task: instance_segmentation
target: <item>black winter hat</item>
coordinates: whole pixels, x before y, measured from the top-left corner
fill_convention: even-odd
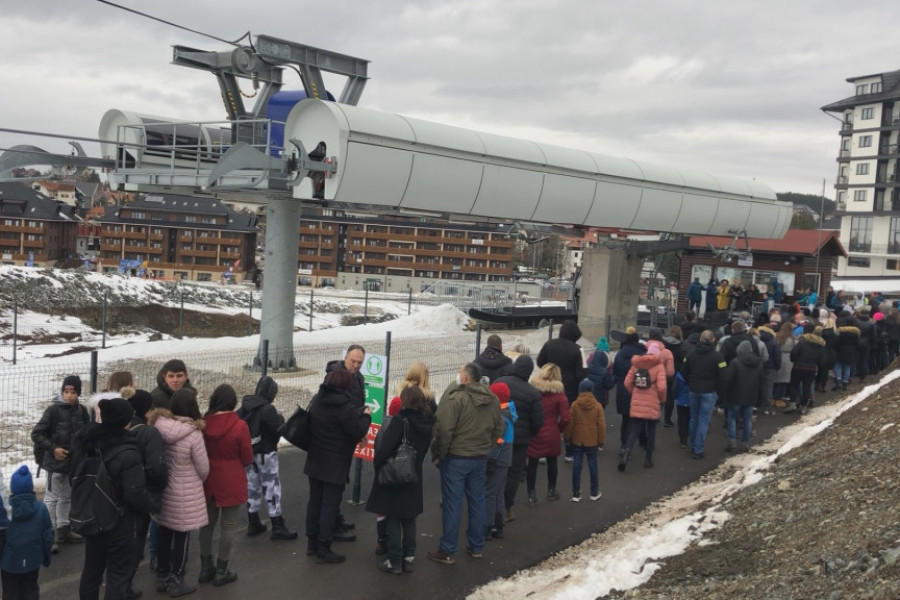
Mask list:
[[[148,391],[141,389],[137,389],[132,396],[127,399],[134,411],[135,415],[142,419],[143,419],[152,406],[152,396]]]
[[[72,386],[77,394],[77,395],[81,396],[82,386],[81,378],[77,375],[70,375],[65,377],[62,384],[61,391],[65,391],[66,386]]]
[[[129,424],[134,414],[134,410],[129,402],[121,398],[115,398],[111,399],[103,399],[98,402],[101,420],[103,424],[112,428],[123,428]]]
[[[259,379],[256,388],[255,395],[263,398],[270,402],[274,400],[278,390],[278,386],[274,379],[268,376],[264,376]]]
[[[513,365],[513,373],[526,381],[532,376],[534,369],[534,362],[532,358],[525,354],[523,354],[517,357]]]

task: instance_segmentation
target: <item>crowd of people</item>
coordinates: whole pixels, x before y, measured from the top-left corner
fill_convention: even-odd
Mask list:
[[[376,514],[375,553],[384,557],[378,568],[394,576],[414,571],[417,548],[416,518],[425,510],[422,467],[428,457],[440,472],[442,536],[426,558],[444,565],[455,564],[465,501],[467,513],[465,553],[478,560],[489,540],[504,538],[504,526],[517,519],[515,507],[521,481],[525,482],[524,502],[538,503],[536,484],[542,467],[546,468],[548,502],[560,500],[559,458],[572,463],[570,501],[582,502],[582,468],[587,465],[590,501],[601,499],[597,456],[607,443],[605,409],[614,388],[615,410],[621,417],[618,470],[624,473],[634,452],[643,447],[645,468],[653,468],[658,425],[676,429],[679,445],[701,460],[713,413],[724,412],[729,453],[748,450],[757,416],[773,414],[776,401],[785,413],[809,411],[831,377],[833,390],[840,390],[885,368],[900,352],[900,312],[893,304],[809,308],[793,303],[753,314],[743,310],[721,328],[703,324],[690,309],[681,324],[664,331],[651,328],[645,340],[630,326],[614,354],[603,337],[585,359],[579,342],[583,336],[575,322],[566,322],[534,359],[522,344],[504,353],[501,336],[491,335],[483,352],[463,367],[437,400],[430,386],[427,364],[414,362],[396,390],[374,444],[374,477],[365,510]],[[27,465],[15,472],[0,515],[3,598],[37,598],[37,573],[63,545],[84,544],[84,559],[78,597],[97,598],[105,578],[105,598],[140,598],[133,578],[147,551],[158,591],[175,598],[195,592],[200,584],[227,585],[239,578],[230,558],[241,507],[247,506],[247,536],[258,536],[270,528],[272,541],[298,539],[283,518],[278,452],[284,418],[273,405],[279,387],[272,377],[261,376],[254,393],[239,400],[233,387],[224,383],[211,391],[204,414],[184,361],[173,359],[162,365],[153,391],[137,390],[130,372],[113,373],[105,391],[82,403],[80,378],[65,376],[59,393],[32,430],[36,464],[48,474],[44,502],[37,501]],[[351,344],[341,359],[327,363],[324,380],[307,407],[311,434],[304,469],[309,488],[304,527],[308,554],[321,565],[345,562],[333,543],[356,541],[355,526],[341,515],[341,504],[355,449],[365,444],[372,420],[361,372],[366,350]],[[85,495],[79,492],[79,478],[98,457],[117,504],[118,518],[98,530],[85,527]],[[412,478],[400,484],[380,478],[378,473],[399,456],[401,448],[413,452]],[[200,573],[187,577],[192,532],[199,533]]]

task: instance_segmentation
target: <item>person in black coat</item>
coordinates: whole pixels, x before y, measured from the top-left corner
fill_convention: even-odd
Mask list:
[[[574,321],[565,321],[560,328],[559,337],[548,341],[544,344],[537,357],[537,366],[542,367],[549,362],[555,364],[560,368],[565,394],[570,405],[578,395],[578,387],[581,380],[585,378],[584,361],[581,349],[577,342],[582,336],[582,332]]]
[[[401,410],[379,434],[376,440],[373,463],[376,474],[366,506],[367,511],[385,515],[387,560],[378,567],[382,570],[395,574],[412,571],[416,548],[416,519],[424,510],[423,478],[422,465],[431,442],[435,420],[431,408],[431,402],[420,388],[415,386],[403,389],[400,394]],[[384,487],[378,481],[377,472],[401,444],[404,434],[416,450],[416,462],[417,482],[395,487]]]
[[[152,396],[148,391],[125,387],[119,391],[134,409],[134,415],[130,424],[130,430],[134,435],[141,454],[147,491],[152,507],[151,513],[158,513],[161,508],[162,495],[168,483],[168,466],[166,460],[165,446],[159,431],[146,423],[146,415],[152,405]],[[144,552],[151,521],[150,514],[140,514],[136,516],[133,569],[128,589],[132,590],[134,574],[144,557]]]
[[[728,408],[727,415],[728,451],[746,451],[749,447],[749,441],[752,434],[753,409],[760,407],[765,400],[764,386],[765,382],[765,368],[761,350],[762,341],[752,337],[738,345],[735,359],[728,365],[722,374],[722,385],[734,391],[727,398]],[[737,424],[740,420],[742,424],[740,446],[737,445]]]
[[[846,390],[851,376],[851,372],[858,360],[858,350],[860,343],[860,330],[856,325],[855,320],[849,316],[842,316],[837,321],[837,339],[835,343],[835,364],[834,368],[836,380],[833,391],[837,390],[839,385],[841,390]]]
[[[797,409],[799,400],[799,407],[802,414],[806,413],[809,407],[813,386],[819,369],[824,367],[826,360],[825,340],[821,337],[822,329],[808,322],[804,327],[804,332],[799,338],[797,343],[791,351],[790,356],[792,363],[791,379],[789,384],[790,402],[783,412],[788,413]]]
[[[860,339],[857,354],[857,375],[860,383],[864,382],[866,376],[874,371],[871,359],[873,356],[877,340],[877,333],[875,323],[870,317],[870,308],[867,306],[862,306],[857,311],[857,317],[856,322],[860,332]]]
[[[511,358],[502,353],[502,340],[499,335],[493,334],[487,338],[487,345],[478,357],[473,361],[481,367],[483,375],[489,377],[490,383],[494,383],[498,378],[511,374],[513,369],[513,362]]]
[[[268,527],[259,519],[263,493],[265,493],[267,511],[272,523],[271,540],[292,540],[298,537],[297,532],[289,530],[284,521],[282,513],[280,471],[277,449],[280,438],[278,431],[285,421],[284,416],[272,405],[278,391],[278,384],[270,376],[263,376],[258,381],[254,395],[243,396],[241,407],[236,411],[238,416],[248,424],[253,452],[253,463],[246,468],[248,487],[248,524],[247,535],[251,537],[264,533]]]
[[[348,477],[355,447],[367,433],[371,422],[371,407],[357,407],[353,400],[354,380],[353,373],[346,369],[336,369],[327,375],[317,394],[311,401],[308,408],[311,420],[311,440],[304,469],[309,481],[309,495],[305,525],[309,543],[306,554],[316,553],[318,563],[336,563],[345,561],[345,557],[332,551],[331,544],[334,537],[334,525],[338,518],[343,491]]]
[[[534,370],[534,363],[530,356],[524,354],[517,357],[513,365],[513,374],[497,379],[496,383],[504,383],[510,388],[510,401],[514,403],[518,417],[514,425],[514,434],[512,462],[507,474],[504,495],[507,522],[516,519],[510,508],[514,505],[520,481],[520,477],[524,470],[527,458],[527,450],[530,440],[543,427],[544,417],[541,393],[529,381]]]
[[[717,310],[718,282],[714,279],[710,279],[706,287],[705,302],[705,310],[704,317],[708,322]]]
[[[114,529],[85,537],[85,554],[79,589],[79,597],[83,599],[98,598],[105,571],[106,598],[125,598],[134,569],[135,526],[138,519],[155,509],[147,490],[144,466],[136,437],[128,428],[134,413],[132,406],[124,399],[102,399],[98,404],[102,422],[91,424],[83,428],[76,437],[73,452],[73,472],[77,471],[78,465],[94,452],[99,450],[116,494],[124,510],[118,523]]]
[[[631,366],[631,360],[633,356],[646,354],[646,347],[642,344],[634,327],[627,327],[626,336],[614,358],[613,365],[613,374],[617,379],[616,396],[616,412],[621,415],[622,421],[620,433],[621,447],[624,447],[627,439],[630,423],[630,411],[631,397],[624,385],[626,376]]]

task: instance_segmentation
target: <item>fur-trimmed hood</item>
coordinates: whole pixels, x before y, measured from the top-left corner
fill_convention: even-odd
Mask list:
[[[841,334],[845,333],[848,334],[856,335],[857,337],[861,335],[861,332],[859,328],[855,326],[846,325],[837,328],[838,333]]]
[[[805,341],[819,345],[824,347],[826,344],[825,340],[820,336],[813,333],[804,333],[798,338],[802,341]]]
[[[203,419],[195,420],[185,417],[175,416],[170,410],[161,408],[151,410],[147,414],[147,423],[152,426],[156,427],[160,432],[165,442],[170,443],[187,435],[194,429],[203,430],[206,424]]]
[[[564,393],[564,385],[562,381],[552,381],[543,379],[536,377],[532,377],[529,381],[529,383],[539,390],[543,394]]]

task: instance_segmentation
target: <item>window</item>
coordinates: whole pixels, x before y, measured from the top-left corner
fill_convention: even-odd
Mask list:
[[[892,254],[900,254],[900,217],[892,217],[890,221],[890,227],[888,241],[888,252]]]
[[[858,189],[854,191],[854,201],[866,201],[867,197],[867,190],[862,189]]]
[[[861,108],[861,120],[869,120],[874,118],[874,108],[872,107]]]
[[[856,95],[864,95],[870,92],[868,91],[869,85],[867,84],[860,84],[856,86]]]
[[[872,135],[863,135],[865,136],[860,136],[859,141],[859,148],[869,147],[873,146],[872,145]]]
[[[848,259],[848,267],[855,267],[870,268],[870,258],[850,257]]]
[[[869,163],[858,163],[856,166],[856,175],[868,175],[869,171]]]
[[[850,138],[843,138],[842,140],[841,149],[845,151],[850,149]]]
[[[871,84],[870,92],[873,93],[881,93],[883,89],[883,85],[882,82],[875,82]]]
[[[871,252],[872,233],[874,217],[852,217],[851,222],[849,249],[852,252]]]

